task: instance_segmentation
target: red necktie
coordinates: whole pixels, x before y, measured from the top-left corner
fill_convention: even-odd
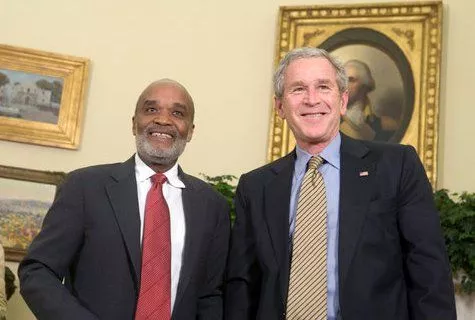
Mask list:
[[[167,177],[160,172],[151,177],[152,185],[147,195],[145,207],[144,226],[142,246],[142,261],[140,291],[136,311],[135,320],[143,320],[147,319],[154,320],[169,320],[171,316],[171,254],[170,221],[169,210],[162,192],[162,186]]]

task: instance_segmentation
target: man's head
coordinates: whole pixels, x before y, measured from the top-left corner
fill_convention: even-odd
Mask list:
[[[152,83],[143,91],[138,100],[136,106],[135,113],[132,119],[133,125],[133,133],[136,138],[136,145],[138,154],[142,160],[156,171],[165,171],[172,167],[184,150],[186,143],[190,141],[193,135],[194,123],[194,106],[192,98],[186,89],[179,83],[173,80],[167,79],[162,79]]]
[[[277,68],[274,76],[275,108],[281,118],[286,119],[296,139],[298,145],[302,148],[313,154],[320,152],[338,134],[340,118],[346,111],[348,96],[347,88],[348,82],[343,65],[323,49],[313,48],[299,48],[291,51],[284,57]]]
[[[375,83],[368,65],[361,61],[357,60],[350,60],[345,63],[345,70],[348,77],[348,86],[349,100],[348,104],[351,105],[357,101],[362,100],[366,98],[368,93],[375,89]]]

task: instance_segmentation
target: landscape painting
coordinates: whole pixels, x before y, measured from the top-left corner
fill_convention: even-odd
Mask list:
[[[79,147],[88,76],[89,60],[84,58],[49,52],[0,44],[0,139],[9,141],[71,149],[75,149]]]
[[[0,166],[0,240],[4,246],[7,260],[14,261],[18,261],[22,258],[31,242],[38,233],[41,228],[43,220],[47,212],[53,201],[56,190],[56,183],[60,182],[65,174],[61,173],[30,170],[10,167]],[[17,175],[19,171],[21,175]]]
[[[58,119],[64,80],[60,78],[10,70],[6,69],[0,69],[0,116],[18,118],[31,121],[35,121],[54,124],[58,124]]]

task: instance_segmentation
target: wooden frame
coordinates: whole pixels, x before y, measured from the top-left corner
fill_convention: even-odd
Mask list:
[[[0,139],[19,142],[43,145],[71,149],[77,149],[79,145],[82,122],[83,108],[87,82],[89,61],[87,59],[4,45],[0,45]],[[42,81],[42,86],[37,85]]]
[[[6,260],[13,261],[20,261],[23,257],[33,237],[39,232],[43,218],[53,199],[56,188],[64,179],[66,173],[34,170],[0,165],[0,190],[2,190],[2,184],[14,195],[12,199],[5,195],[5,190],[1,191],[0,204],[0,234],[4,247]],[[39,201],[39,193],[45,193],[50,197],[49,201]],[[42,185],[51,185],[54,187],[46,189]],[[16,245],[8,244],[15,241]]]
[[[377,70],[383,63],[375,63],[381,55],[381,61],[389,61],[386,66],[397,72],[385,72],[385,76],[399,73],[398,81],[394,83],[395,88],[399,84],[399,100],[400,116],[397,128],[387,141],[414,145],[424,165],[431,183],[435,188],[437,173],[437,155],[441,42],[442,1],[430,1],[428,2],[409,2],[378,4],[280,7],[279,28],[275,57],[275,65],[291,50],[298,47],[321,47],[343,60],[340,55],[366,57],[366,64],[374,63]],[[290,152],[295,147],[295,140],[287,124],[273,111],[271,117],[269,139],[268,160],[273,161]],[[364,53],[375,51],[375,60]],[[378,79],[374,79],[378,90]],[[381,102],[389,101],[381,98]]]

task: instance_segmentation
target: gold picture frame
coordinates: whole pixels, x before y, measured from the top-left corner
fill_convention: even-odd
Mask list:
[[[398,81],[394,82],[394,87],[400,86],[398,99],[396,93],[393,101],[403,101],[398,105],[400,116],[397,129],[388,141],[414,145],[424,165],[431,184],[435,187],[437,175],[437,156],[441,46],[442,1],[429,1],[427,2],[407,2],[380,4],[293,6],[280,8],[275,59],[276,66],[289,50],[299,47],[320,47],[338,56],[335,52],[348,57],[353,55],[362,56],[372,50],[376,51],[375,56],[382,56],[381,61],[390,61],[387,67],[399,71]],[[273,161],[285,155],[295,147],[295,140],[287,124],[273,111],[271,115],[268,150],[268,160]],[[393,73],[382,70],[385,77]]]
[[[81,131],[89,63],[88,59],[5,45],[0,45],[0,139],[11,141],[72,149],[78,149]]]
[[[42,221],[53,200],[57,188],[64,179],[66,174],[62,172],[56,172],[27,169],[0,165],[0,238],[4,247],[6,260],[11,261],[21,261],[31,241],[40,230]]]

